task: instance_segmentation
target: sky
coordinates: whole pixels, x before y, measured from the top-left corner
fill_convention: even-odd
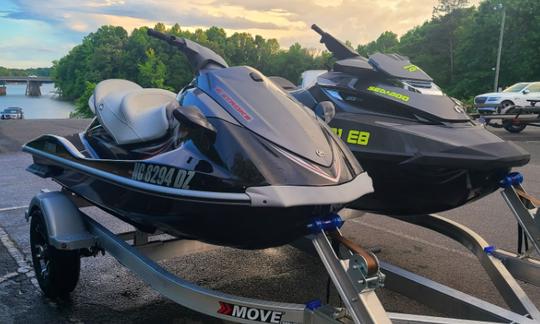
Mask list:
[[[0,28],[2,35],[0,46],[0,66],[22,68],[51,66],[51,62],[65,55],[89,33],[106,24],[123,26],[129,32],[139,26],[154,26],[157,21],[169,26],[178,22],[182,28],[191,30],[213,26],[223,27],[229,35],[235,32],[247,32],[261,35],[266,38],[277,38],[282,47],[287,47],[296,41],[308,48],[321,48],[318,37],[309,27],[314,23],[343,40],[350,40],[354,45],[366,43],[375,39],[383,32],[389,30],[399,35],[431,18],[433,7],[439,0],[242,0],[76,0],[0,0]],[[481,0],[472,0],[471,4],[476,4]]]

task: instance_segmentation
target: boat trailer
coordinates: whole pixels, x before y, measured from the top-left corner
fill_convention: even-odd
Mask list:
[[[486,125],[495,128],[503,128],[512,133],[518,133],[524,130],[527,126],[540,127],[540,106],[535,106],[540,100],[535,100],[531,99],[526,101],[530,102],[530,106],[523,107],[519,106],[512,106],[504,108],[505,113],[496,113],[503,107],[493,108],[493,113],[486,113],[470,114],[471,117]],[[493,121],[501,121],[498,123]]]
[[[115,234],[79,209],[85,206],[79,198],[68,192],[43,192],[34,197],[26,214],[26,218],[42,215],[48,235],[48,245],[57,251],[57,255],[79,250],[83,256],[94,256],[101,252],[110,254],[158,292],[177,303],[201,313],[225,320],[242,323],[427,323],[539,323],[540,312],[527,296],[515,278],[540,287],[540,261],[531,257],[534,248],[540,254],[540,211],[537,200],[529,195],[522,187],[523,176],[512,172],[502,183],[502,195],[519,224],[519,246],[517,254],[497,249],[489,244],[475,232],[459,223],[437,215],[421,215],[414,217],[391,217],[435,231],[459,242],[476,256],[510,309],[503,308],[387,263],[379,262],[376,256],[344,237],[339,230],[344,221],[337,215],[310,224],[311,235],[292,245],[308,252],[317,254],[324,265],[345,307],[336,307],[314,300],[301,304],[285,303],[240,297],[203,288],[176,276],[161,267],[157,262],[171,257],[189,254],[217,248],[211,245],[186,239],[150,240],[157,235],[136,231]],[[386,312],[376,294],[377,288],[384,287],[418,301],[435,310],[451,317],[442,317]],[[32,252],[41,250],[32,245]]]

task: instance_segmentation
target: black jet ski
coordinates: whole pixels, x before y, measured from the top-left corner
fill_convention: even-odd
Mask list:
[[[501,179],[514,167],[525,165],[530,159],[529,154],[515,144],[503,141],[472,120],[458,101],[447,96],[435,85],[431,77],[405,57],[395,54],[389,55],[378,53],[365,58],[313,24],[313,29],[322,36],[321,43],[325,44],[336,60],[331,71],[308,71],[303,74],[303,83],[299,89],[289,82],[280,78],[272,78],[275,82],[307,106],[317,110],[322,102],[330,101],[336,106],[336,112],[326,116],[332,129],[351,149],[363,167],[373,179],[374,193],[361,198],[353,204],[354,208],[388,214],[422,214],[448,210],[484,196],[496,190]]]
[[[349,150],[313,112],[285,94],[257,70],[249,67],[229,67],[221,57],[209,49],[191,41],[149,30],[149,35],[165,40],[185,53],[196,72],[196,78],[177,95],[162,89],[144,89],[132,82],[124,80],[105,80],[98,84],[89,103],[97,116],[84,132],[67,138],[51,135],[44,135],[24,145],[23,150],[33,155],[34,162],[28,170],[44,178],[51,178],[65,189],[144,231],[151,232],[158,230],[174,236],[248,249],[282,245],[306,234],[314,223],[334,220],[335,213],[346,204],[373,190],[371,181]]]

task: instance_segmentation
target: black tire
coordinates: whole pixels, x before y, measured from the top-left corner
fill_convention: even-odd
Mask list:
[[[501,110],[506,108],[510,106],[514,106],[514,103],[512,101],[506,100],[502,102],[499,106],[499,113],[501,113]]]
[[[80,267],[80,256],[79,251],[65,251],[56,249],[48,243],[48,237],[46,225],[40,210],[35,210],[31,213],[30,236],[30,241],[32,260],[36,278],[43,293],[50,298],[66,298],[75,288],[79,279]]]
[[[528,124],[516,122],[512,120],[503,120],[503,126],[508,132],[513,133],[519,133],[525,129],[527,125]],[[514,109],[510,109],[505,113],[507,114],[511,114],[513,110]]]

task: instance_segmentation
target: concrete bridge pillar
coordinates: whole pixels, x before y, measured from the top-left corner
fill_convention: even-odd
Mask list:
[[[33,81],[29,80],[27,81],[26,94],[28,96],[41,96],[40,85],[41,87],[41,82],[39,81]]]

